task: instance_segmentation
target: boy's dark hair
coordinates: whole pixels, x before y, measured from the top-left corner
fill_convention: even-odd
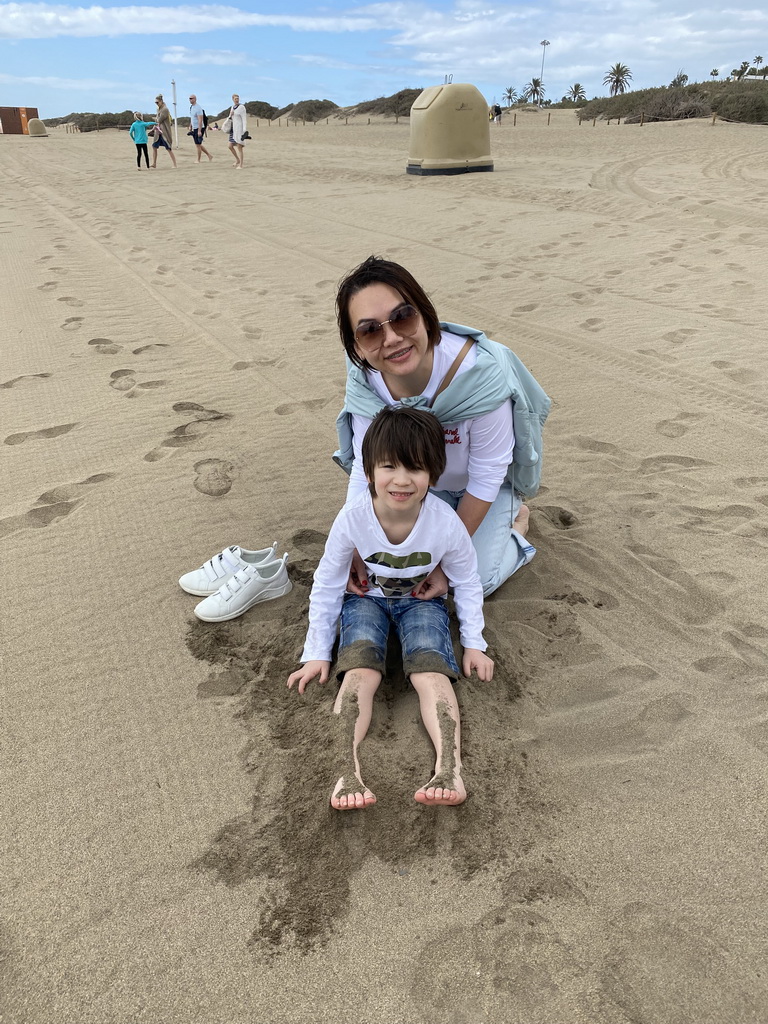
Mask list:
[[[349,358],[357,367],[370,370],[370,364],[356,352],[354,330],[349,317],[349,303],[355,294],[372,284],[386,284],[396,290],[404,300],[418,310],[425,323],[430,348],[440,342],[440,326],[435,308],[423,289],[408,270],[398,264],[378,256],[372,255],[356,268],[349,272],[339,285],[336,301],[337,318],[342,343]]]
[[[445,469],[446,459],[444,431],[440,422],[433,413],[405,406],[387,406],[377,414],[362,441],[362,455],[363,469],[369,481],[371,493],[376,496],[372,481],[375,467],[389,462],[403,466],[409,471],[422,470],[428,472],[431,486],[435,485]]]

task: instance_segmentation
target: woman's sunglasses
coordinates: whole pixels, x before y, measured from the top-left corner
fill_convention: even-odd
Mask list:
[[[381,322],[374,320],[366,321],[359,325],[354,333],[355,341],[362,347],[371,349],[380,347],[383,343],[385,338],[385,325],[390,324],[397,335],[408,337],[414,334],[418,327],[420,313],[411,304],[404,304],[392,312],[389,319]]]

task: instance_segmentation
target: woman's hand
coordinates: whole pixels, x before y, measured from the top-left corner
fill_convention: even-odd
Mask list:
[[[463,657],[462,666],[463,673],[466,677],[470,677],[474,668],[480,681],[489,681],[493,678],[494,663],[485,653],[476,649],[465,648]]]
[[[305,663],[300,670],[296,671],[289,676],[287,683],[287,688],[293,688],[294,684],[298,683],[298,693],[303,694],[307,685],[315,676],[319,677],[318,681],[321,686],[327,681],[329,677],[330,661],[318,660],[312,660]]]
[[[355,548],[353,554],[349,578],[347,584],[346,591],[361,597],[366,596],[369,588],[369,584],[367,578],[367,569],[365,563]]]
[[[439,563],[426,578],[412,592],[411,596],[421,600],[429,600],[447,595],[449,586],[448,580]]]

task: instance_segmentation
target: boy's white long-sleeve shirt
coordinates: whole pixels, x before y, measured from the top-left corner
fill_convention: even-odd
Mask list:
[[[424,499],[414,528],[404,542],[394,545],[387,537],[375,514],[372,497],[367,490],[344,506],[337,516],[330,531],[323,555],[316,571],[310,599],[309,626],[301,661],[330,660],[353,553],[356,548],[366,564],[371,595],[386,597],[408,597],[416,586],[440,563],[453,589],[462,647],[485,651],[488,646],[481,635],[484,627],[482,587],[478,573],[475,549],[464,525],[450,506],[429,492]]]

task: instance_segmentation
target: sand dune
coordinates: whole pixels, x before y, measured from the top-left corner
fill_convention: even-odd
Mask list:
[[[765,834],[768,492],[765,334],[768,139],[763,128],[704,122],[579,127],[570,112],[521,115],[492,130],[495,173],[439,178],[406,176],[407,121],[253,128],[243,173],[232,171],[223,138],[212,137],[213,163],[198,166],[185,136],[176,172],[161,152],[157,171],[135,171],[133,144],[120,132],[1,140],[0,244],[6,270],[0,414],[5,487],[0,523],[5,581],[2,870],[5,912],[0,932],[0,1018],[19,1024],[159,1022],[349,1024],[731,1024],[768,1019]],[[303,700],[283,687],[301,647],[311,575],[346,482],[330,460],[344,381],[332,302],[339,277],[373,251],[406,263],[429,290],[442,318],[479,327],[517,351],[553,398],[541,492],[531,505],[536,559],[487,602],[488,637],[498,669],[493,683],[461,682],[469,800],[459,811],[427,812],[411,799],[428,774],[430,750],[414,698],[395,677],[380,695],[364,757],[377,808],[349,816],[326,808],[333,772],[327,742],[331,692],[313,688]],[[220,627],[198,623],[175,580],[229,542],[258,547],[274,540],[291,553],[292,594]]]

